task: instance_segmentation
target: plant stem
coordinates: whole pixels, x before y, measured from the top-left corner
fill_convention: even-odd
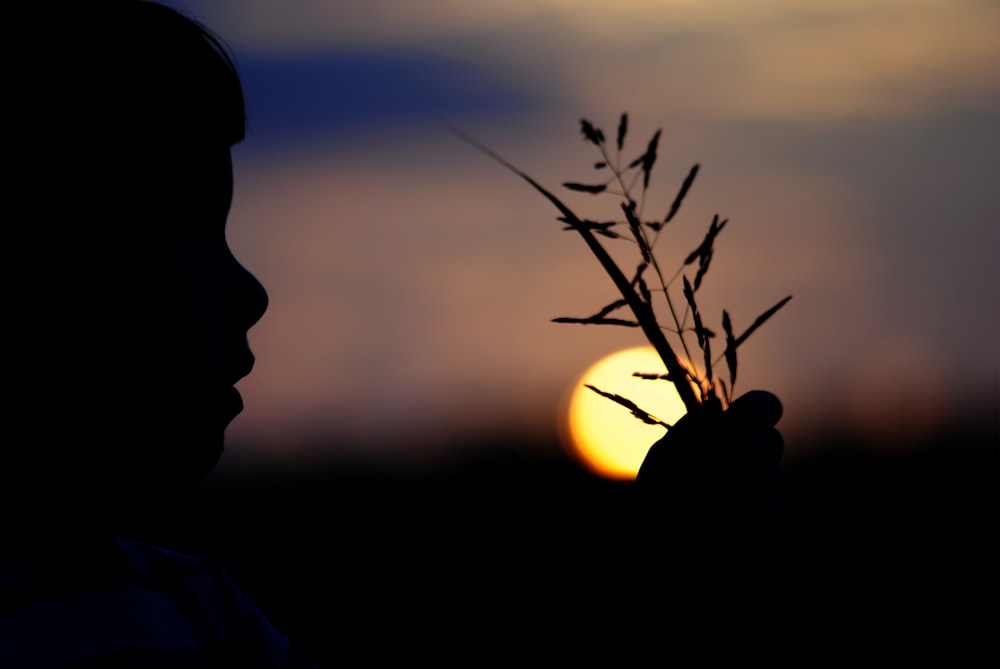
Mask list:
[[[648,341],[657,352],[663,362],[682,401],[689,412],[693,412],[702,406],[688,379],[688,372],[678,359],[657,322],[651,305],[641,299],[614,261],[587,226],[561,200],[519,169],[483,144],[456,128],[449,126],[452,132],[490,157],[526,181],[557,208],[570,226],[577,230],[611,279],[631,309]]]

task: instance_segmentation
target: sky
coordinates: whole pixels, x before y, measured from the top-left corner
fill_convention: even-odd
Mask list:
[[[644,343],[635,329],[551,323],[553,317],[590,315],[618,295],[577,234],[563,230],[552,207],[523,181],[448,131],[442,121],[462,128],[558,194],[582,216],[597,216],[616,201],[561,190],[562,182],[594,180],[597,154],[579,133],[579,119],[588,118],[612,136],[622,111],[630,114],[625,153],[639,155],[656,129],[663,129],[645,210],[665,212],[692,164],[701,166],[692,190],[655,249],[660,262],[673,269],[699,243],[715,213],[727,219],[698,303],[711,328],[726,308],[738,330],[787,294],[794,299],[741,347],[738,392],[764,387],[782,398],[790,451],[804,447],[793,436],[826,427],[848,427],[888,441],[929,431],[970,406],[996,407],[1000,360],[1000,275],[1000,4],[981,0],[624,0],[613,5],[582,0],[423,0],[192,0],[179,4],[218,33],[236,54],[248,101],[250,135],[234,152],[236,187],[228,234],[233,251],[269,290],[270,310],[249,335],[258,366],[239,386],[247,408],[229,429],[230,456],[304,463],[317,456],[407,460],[490,435],[542,434],[552,429],[562,402],[586,367],[616,350]]]

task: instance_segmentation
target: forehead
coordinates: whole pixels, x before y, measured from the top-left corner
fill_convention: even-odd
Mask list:
[[[219,181],[232,181],[232,164],[230,147],[223,142],[207,139],[187,142],[167,151],[161,164],[160,176],[183,181],[208,182]]]
[[[229,146],[221,141],[207,139],[183,143],[160,152],[149,169],[139,175],[139,190],[145,194],[152,195],[206,194],[216,193],[230,197],[233,185],[231,153]]]

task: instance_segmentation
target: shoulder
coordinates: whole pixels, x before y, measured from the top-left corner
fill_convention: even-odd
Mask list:
[[[196,627],[198,637],[224,641],[229,656],[241,659],[238,666],[255,667],[286,667],[290,669],[314,669],[315,665],[289,637],[275,627],[254,601],[232,579],[227,571],[216,561],[207,557],[182,553],[160,546],[138,541],[120,540],[118,545],[127,557],[130,572],[148,587],[168,594],[189,625]]]
[[[180,552],[161,546],[142,541],[125,539],[116,541],[116,546],[123,560],[122,573],[139,580],[148,579],[151,583],[161,579],[168,579],[180,576],[191,577],[202,574],[216,578],[227,579],[225,571],[220,565],[210,558]]]
[[[178,612],[197,635],[206,637],[240,639],[241,643],[258,646],[258,650],[281,654],[290,645],[285,636],[276,630],[252,598],[236,585],[226,570],[213,559],[179,552],[160,546],[137,541],[123,540],[118,542],[127,562],[127,572],[132,586],[154,594],[155,598],[168,600],[171,608]]]
[[[294,664],[298,650],[288,637],[274,627],[256,604],[236,585],[225,570],[213,560],[138,541],[120,541],[116,543],[117,563],[102,570],[70,570],[63,572],[36,573],[34,578],[21,583],[16,603],[0,612],[0,666],[40,666],[90,662],[140,658],[140,664],[125,664],[121,666],[156,666],[164,658],[229,658],[242,667],[312,666]]]

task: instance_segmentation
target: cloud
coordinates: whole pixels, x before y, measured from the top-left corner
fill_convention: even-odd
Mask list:
[[[439,117],[453,117],[474,114],[512,115],[544,104],[544,94],[514,81],[491,69],[488,63],[468,61],[421,52],[390,50],[342,50],[266,58],[252,51],[238,61],[246,93],[251,130],[256,140],[285,142],[355,132],[360,128],[420,122]]]
[[[241,51],[253,58],[278,58],[285,55],[374,52],[407,54],[392,76],[406,77],[409,58],[429,65],[428,53],[491,70],[478,91],[501,80],[548,84],[568,91],[567,100],[583,100],[586,108],[601,108],[612,100],[632,108],[669,109],[675,114],[727,119],[751,117],[790,120],[823,121],[862,117],[903,117],[958,105],[996,105],[1000,98],[1000,42],[993,37],[1000,28],[1000,7],[973,0],[817,0],[813,2],[720,0],[685,1],[639,0],[618,3],[611,12],[605,2],[578,0],[509,0],[505,3],[432,0],[416,3],[393,0],[336,3],[268,0],[193,2],[190,6]],[[383,77],[393,61],[385,60],[372,74]]]

